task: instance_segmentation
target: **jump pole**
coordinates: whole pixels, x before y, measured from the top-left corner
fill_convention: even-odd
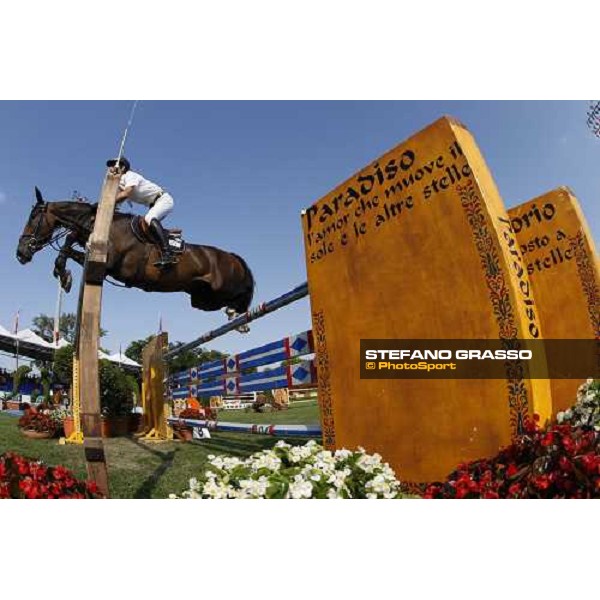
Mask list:
[[[168,352],[162,350],[167,347],[166,337],[160,342],[162,334],[152,340],[144,350],[144,359],[143,363],[144,375],[143,392],[145,412],[147,406],[152,412],[152,417],[148,419],[146,425],[150,422],[160,424],[160,433],[156,425],[142,439],[149,441],[159,441],[172,439],[172,430],[169,425],[170,411],[165,407],[164,394],[165,360],[222,336],[236,329],[309,295],[308,284],[304,282],[291,290],[271,300],[258,305],[220,327],[207,332],[193,340]]]
[[[229,332],[234,330],[241,326],[251,322],[298,300],[309,295],[307,281],[288,292],[267,302],[264,302],[250,309],[245,313],[233,319],[224,325],[208,332],[193,340],[166,353],[164,358],[170,358],[188,350],[195,348],[200,345],[222,336]]]
[[[106,272],[109,234],[114,212],[120,177],[109,168],[106,173],[96,216],[95,224],[87,246],[83,277],[84,284],[81,303],[81,316],[79,326],[78,347],[82,433],[84,440],[84,448],[88,477],[96,483],[101,493],[109,497],[108,476],[103,441],[101,434],[101,405],[100,400],[98,354],[103,282]]]

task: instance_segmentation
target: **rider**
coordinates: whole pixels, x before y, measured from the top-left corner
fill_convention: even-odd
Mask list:
[[[154,265],[160,268],[164,268],[176,262],[168,241],[168,235],[160,222],[172,211],[174,203],[172,196],[156,184],[146,179],[140,174],[130,170],[130,162],[124,157],[120,157],[118,171],[121,175],[118,193],[116,199],[118,204],[126,200],[148,206],[149,210],[144,217],[151,233],[160,245],[162,258]],[[113,158],[106,163],[108,167],[115,167],[117,160]]]

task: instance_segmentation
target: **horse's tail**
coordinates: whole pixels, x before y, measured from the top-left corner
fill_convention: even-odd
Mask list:
[[[233,306],[240,314],[247,311],[251,304],[253,299],[256,285],[255,279],[252,271],[245,260],[240,256],[232,252],[231,255],[238,259],[244,268],[248,282],[245,289],[236,297],[235,302],[236,306]]]

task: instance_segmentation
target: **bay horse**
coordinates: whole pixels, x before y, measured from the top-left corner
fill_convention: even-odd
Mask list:
[[[167,269],[162,270],[153,265],[160,257],[160,251],[156,244],[142,241],[133,233],[132,221],[139,218],[134,215],[116,212],[110,230],[106,274],[128,287],[133,287],[149,292],[185,292],[189,294],[192,307],[206,311],[213,311],[225,308],[230,318],[247,311],[251,303],[255,285],[253,274],[244,260],[238,255],[210,246],[186,244],[183,253],[178,255],[178,262]],[[55,262],[53,275],[61,281],[61,285],[68,293],[72,282],[72,276],[66,265],[69,258],[83,266],[85,259],[85,250],[76,250],[73,246],[85,247],[94,225],[97,205],[79,201],[46,202],[38,188],[35,188],[36,200],[18,243],[16,255],[19,262],[25,264],[31,261],[35,253],[64,236],[65,241]]]

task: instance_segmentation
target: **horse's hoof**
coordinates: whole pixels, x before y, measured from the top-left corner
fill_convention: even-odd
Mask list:
[[[72,285],[73,278],[72,277],[72,273],[68,270],[61,279],[61,286],[64,291],[68,294],[70,292]]]
[[[243,324],[236,328],[237,331],[241,333],[245,334],[250,332],[250,328],[247,324]]]

